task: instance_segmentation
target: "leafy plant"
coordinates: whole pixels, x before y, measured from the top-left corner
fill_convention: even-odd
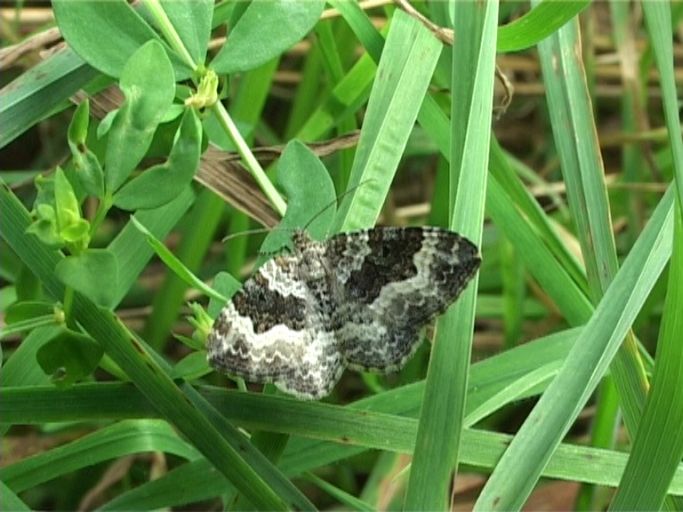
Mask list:
[[[678,337],[683,285],[683,157],[674,74],[673,31],[683,10],[664,2],[643,2],[644,28],[626,2],[599,3],[539,1],[529,10],[499,2],[403,2],[365,12],[358,3],[339,0],[213,2],[206,0],[79,1],[53,0],[54,19],[68,46],[26,70],[0,91],[0,147],[7,148],[41,122],[63,126],[52,145],[62,153],[41,155],[32,185],[21,185],[21,173],[1,171],[0,222],[4,358],[0,370],[0,419],[11,443],[25,443],[20,424],[51,438],[68,431],[70,441],[0,467],[0,500],[12,509],[55,508],[151,509],[220,499],[222,509],[398,508],[439,510],[449,508],[454,479],[473,472],[487,474],[474,509],[519,509],[545,487],[541,477],[582,483],[574,508],[648,509],[681,507],[683,439],[683,357]],[[203,345],[212,320],[241,284],[243,264],[284,250],[293,229],[306,227],[316,239],[381,223],[437,224],[458,231],[482,247],[484,263],[478,279],[437,323],[434,339],[397,377],[347,375],[329,401],[304,402],[217,376],[207,365]],[[496,79],[517,56],[532,58],[537,48],[544,98],[527,128],[517,96],[496,121]],[[596,92],[591,17],[596,12],[610,16],[625,92],[618,107]],[[133,466],[125,480],[113,479],[106,464],[135,454],[137,467],[156,468],[139,455],[160,452],[169,465],[158,478],[144,478]],[[605,150],[603,127],[614,122],[620,112],[622,152],[617,160]],[[643,108],[650,68],[657,69],[662,111]],[[499,353],[470,365],[485,331],[502,340]],[[409,218],[396,207],[402,189],[431,204]],[[264,239],[231,236],[250,229],[250,217],[268,225],[282,218]],[[112,488],[92,499],[96,481],[84,477],[62,487],[70,475],[86,475],[93,469]],[[296,70],[300,79],[292,95],[283,95],[278,71]],[[141,273],[168,270],[153,293]],[[662,195],[630,191],[646,180],[667,190]],[[145,326],[130,321],[127,309],[146,305]],[[565,438],[572,427],[590,436],[588,444]],[[647,44],[640,62],[632,53],[637,37]],[[616,160],[618,191],[605,170]],[[596,413],[588,427],[576,419],[593,409]],[[651,145],[628,145],[626,135]],[[647,118],[662,130],[645,131]],[[115,105],[102,109],[103,98],[114,98]],[[539,172],[549,161],[557,164],[544,175]]]

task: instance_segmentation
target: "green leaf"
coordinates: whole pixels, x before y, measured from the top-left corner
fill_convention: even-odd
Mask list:
[[[97,130],[96,134],[99,139],[104,138],[108,134],[115,119],[118,114],[120,109],[114,109],[106,114],[97,126]]]
[[[113,204],[120,208],[129,210],[157,208],[169,202],[179,194],[191,181],[198,167],[202,146],[202,127],[197,115],[193,109],[187,109],[184,115],[167,161],[144,171],[141,175],[126,183],[114,196]]]
[[[55,306],[53,303],[38,301],[24,301],[15,303],[9,306],[5,312],[4,322],[8,325],[40,316],[51,315],[55,313]]]
[[[683,358],[681,347],[681,333],[683,329],[683,245],[683,220],[680,206],[675,209],[673,241],[673,252],[669,268],[667,292],[656,356],[651,390],[632,446],[631,453],[612,504],[609,510],[662,510],[668,489],[683,455]]]
[[[182,343],[189,348],[193,350],[202,350],[204,347],[204,342],[201,342],[193,337],[189,337],[175,333],[173,335],[174,338]]]
[[[36,354],[39,348],[56,335],[61,328],[55,325],[39,328],[31,331],[23,338],[22,342],[6,361],[0,373],[0,387],[16,386],[21,387],[26,386],[47,385],[49,381],[45,374],[36,363]],[[0,432],[6,432],[6,424],[0,427]]]
[[[396,11],[394,15],[373,85],[349,182],[349,188],[357,187],[343,199],[335,221],[336,231],[346,231],[373,226],[380,212],[412,129],[419,109],[439,57],[442,46],[422,24],[401,11]]]
[[[80,206],[72,187],[61,168],[58,167],[55,172],[54,183],[55,210],[58,229],[61,231],[78,222],[81,218]]]
[[[452,96],[449,189],[449,228],[466,236],[476,245],[480,245],[482,240],[491,130],[491,118],[495,68],[495,44],[498,10],[498,2],[456,2],[455,7],[455,22],[454,29],[457,34],[468,32],[468,37],[460,39],[453,50],[452,71],[453,77],[459,77]],[[478,280],[476,276],[458,299],[437,322],[437,330],[430,358],[413,460],[405,502],[405,509],[448,509],[453,470],[457,470],[462,446],[460,439],[464,426],[466,393],[474,325]]]
[[[171,375],[172,378],[177,379],[183,379],[187,381],[192,381],[197,379],[214,371],[214,369],[208,365],[206,352],[202,350],[191,353],[180,360],[173,368]]]
[[[54,174],[50,176],[45,176],[40,174],[36,176],[34,181],[37,191],[36,199],[34,201],[34,209],[37,209],[37,206],[41,204],[47,204],[53,207],[55,203],[54,180]]]
[[[79,252],[88,246],[90,239],[89,231],[90,227],[89,223],[81,217],[79,202],[69,181],[59,166],[55,171],[54,184],[55,214],[58,233],[59,238],[68,245],[72,252]]]
[[[127,62],[122,71],[119,86],[127,98],[113,120],[109,135],[105,159],[105,180],[107,193],[112,194],[119,188],[141,160],[151,143],[155,131],[173,101],[175,90],[173,70],[170,62],[161,44],[155,41],[150,41],[135,52]]]
[[[73,115],[67,132],[69,144],[74,144],[75,145],[84,143],[87,137],[89,122],[89,99],[86,99],[78,105]]]
[[[213,289],[225,298],[231,298],[241,287],[241,283],[230,274],[231,273],[221,271],[215,277],[213,283]],[[211,318],[216,318],[221,310],[225,305],[227,301],[220,300],[216,297],[211,296],[208,307],[208,313]]]
[[[132,215],[131,220],[137,229],[146,236],[147,241],[165,264],[184,281],[190,286],[195,288],[207,295],[225,303],[227,302],[227,298],[223,296],[202,281],[191,272],[162,242],[155,238],[151,232]]]
[[[55,314],[47,314],[29,318],[12,323],[0,328],[0,338],[4,338],[10,336],[32,331],[39,328],[56,325],[62,325],[56,321]]]
[[[123,76],[128,61],[139,48],[152,40],[162,45],[162,39],[126,0],[109,0],[105,2],[98,0],[81,0],[74,2],[67,0],[56,0],[52,5],[60,32],[72,48],[89,64],[106,74],[117,78]],[[192,70],[185,66],[177,55],[166,46],[164,53],[168,52],[172,57],[178,81],[191,75]],[[150,66],[154,64],[153,60],[149,62]]]
[[[323,0],[308,0],[304,2],[294,2],[286,0],[261,0],[250,4],[235,26],[231,28],[229,40],[211,62],[211,67],[218,73],[231,73],[253,69],[281,54],[308,33],[318,20],[325,4]]]
[[[96,156],[87,146],[86,141],[88,133],[89,119],[89,102],[86,98],[77,108],[72,118],[68,131],[68,142],[72,154],[75,176],[87,194],[101,198],[104,192],[104,181],[102,168],[99,161]]]
[[[31,225],[27,228],[26,232],[37,236],[41,242],[50,247],[59,248],[64,245],[64,240],[60,235],[58,230],[56,213],[54,207],[49,204],[38,204],[35,209],[34,216],[37,217]]]
[[[188,305],[193,314],[186,316],[187,321],[194,329],[191,338],[175,335],[179,339],[189,347],[194,350],[203,350],[214,320],[203,308],[199,303],[192,302]]]
[[[98,72],[87,64],[68,47],[57,52],[29,69],[3,88],[0,104],[0,148],[5,146],[54,111],[66,107],[69,98],[97,76]]]
[[[90,337],[63,327],[56,335],[41,347],[36,354],[37,360],[44,372],[51,377],[53,382],[60,386],[70,385],[87,377],[96,369],[104,352],[103,348]]]
[[[60,235],[64,242],[77,248],[76,251],[77,252],[86,247],[89,242],[89,237],[90,225],[85,219],[80,219],[60,230]]]
[[[511,22],[498,28],[497,47],[498,52],[509,52],[522,50],[533,46],[556,31],[591,4],[590,0],[566,1],[544,0],[534,7],[527,13]]]
[[[647,296],[669,258],[672,248],[674,191],[671,186],[660,202],[654,213],[569,353],[558,375],[549,386],[515,437],[486,484],[476,504],[476,510],[506,510],[519,509],[531,491],[551,456],[576,418],[603,376]]]
[[[677,80],[674,73],[674,62],[672,23],[672,9],[673,3],[665,2],[643,2],[643,12],[659,74],[662,93],[663,108],[672,159],[679,204],[683,208],[683,141],[681,137],[680,118],[680,96],[677,91]]]
[[[77,255],[69,256],[61,260],[55,268],[56,275],[64,284],[82,293],[99,305],[106,307],[113,307],[115,295],[118,285],[118,263],[114,254],[106,249],[88,249]]]
[[[287,145],[278,164],[278,181],[286,191],[288,199],[288,206],[284,217],[275,229],[268,234],[261,247],[260,251],[265,255],[275,253],[288,244],[293,230],[306,227],[308,233],[315,239],[324,239],[328,234],[336,211],[336,199],[334,185],[327,170],[318,157],[311,152],[304,144],[297,140],[292,140]]]
[[[366,12],[362,9],[358,3],[341,0],[330,0],[329,3],[339,11],[363,45],[365,49],[372,57],[377,62],[379,62],[384,44],[384,39],[375,27]]]
[[[28,512],[32,509],[22,501],[4,482],[0,481],[0,500],[3,504],[3,507],[7,510],[13,510],[19,512]]]
[[[196,64],[203,64],[206,56],[211,30],[212,17],[214,4],[213,0],[191,0],[187,1],[171,0],[159,0],[172,25],[179,36],[183,44]]]
[[[15,489],[23,490],[30,489],[41,483],[111,459],[117,459],[126,455],[144,452],[162,452],[180,457],[187,460],[196,460],[199,456],[198,452],[188,443],[182,439],[167,422],[155,419],[122,421],[105,427],[65,444],[25,458],[0,470],[0,475]]]

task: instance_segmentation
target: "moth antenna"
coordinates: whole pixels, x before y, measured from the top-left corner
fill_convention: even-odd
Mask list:
[[[330,208],[338,203],[342,199],[346,196],[362,186],[374,180],[369,178],[348,189],[341,194],[315,214],[303,227],[302,230],[306,231],[309,226],[326,211]]]
[[[360,187],[374,180],[371,179],[367,179],[362,181],[358,184],[348,189],[341,194],[315,214],[301,229],[304,231],[319,217],[326,211],[333,206],[337,204],[337,202]],[[279,230],[292,232],[297,229],[276,227],[274,228],[257,228],[230,234],[224,237],[221,241],[223,243],[240,236],[244,236],[256,234],[267,233]]]
[[[256,234],[266,233],[272,231],[267,228],[257,228],[230,234],[224,237],[220,242],[225,243],[230,240],[238,237]]]

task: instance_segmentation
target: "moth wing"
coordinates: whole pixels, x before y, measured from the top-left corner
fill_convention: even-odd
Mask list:
[[[290,256],[276,258],[265,263],[253,277],[246,281],[244,286],[221,311],[208,338],[207,351],[210,364],[228,374],[241,377],[249,381],[263,383],[272,382],[283,391],[305,399],[318,399],[329,393],[343,371],[343,362],[332,333],[324,329],[321,314],[313,306],[309,290],[297,275],[297,258]]]
[[[458,234],[440,228],[376,228],[370,230],[337,235],[330,240],[329,256],[331,268],[335,269],[334,289],[339,306],[334,316],[335,331],[345,360],[351,368],[384,372],[395,371],[401,368],[419,346],[421,329],[432,319],[443,312],[459,295],[474,275],[481,261],[476,246]]]

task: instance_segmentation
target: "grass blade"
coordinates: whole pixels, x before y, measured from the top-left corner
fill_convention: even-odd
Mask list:
[[[187,284],[202,292],[206,295],[224,303],[228,302],[228,298],[215,291],[194,275],[178,258],[141,223],[132,215],[131,221],[138,230],[146,236],[148,242],[162,261]]]
[[[671,13],[671,4],[663,2],[642,2],[643,11],[661,80],[662,95],[665,119],[670,143],[670,147],[673,157],[673,165],[679,205],[683,208],[683,140],[681,136],[678,95],[676,88],[676,80],[673,67],[674,61],[672,43],[673,39]]]
[[[32,510],[4,483],[5,482],[0,481],[0,501],[3,505],[3,508],[7,510],[11,510],[19,512],[28,511]]]
[[[349,231],[374,225],[380,211],[416,118],[421,100],[424,97],[441,49],[440,44],[426,28],[401,11],[396,11],[387,39],[371,94],[348,186],[357,188],[343,200],[336,220],[337,228],[343,231]]]
[[[181,439],[178,435],[166,422],[159,420],[127,420],[104,428],[71,442],[26,458],[0,469],[0,478],[17,493],[83,467],[91,466],[103,461],[114,459],[133,453],[159,451],[175,455],[188,460],[197,460],[201,455],[190,445]]]
[[[491,118],[498,2],[483,3],[459,2],[455,4],[455,31],[468,29],[470,36],[454,51],[453,76],[459,76],[461,81],[452,98],[451,129],[450,216],[450,228],[465,235],[477,245],[481,244],[486,188]],[[424,398],[415,447],[415,453],[408,486],[405,505],[407,509],[427,509],[442,510],[448,508],[448,490],[453,469],[457,467],[461,431],[463,427],[466,394],[478,279],[476,277],[459,299],[439,320],[429,364]]]
[[[310,507],[310,503],[283,477],[277,482],[287,492],[287,498],[279,497],[273,489],[240,454],[249,457],[259,472],[270,471],[271,466],[264,457],[249,444],[238,431],[225,424],[220,432],[206,416],[201,414],[170,378],[168,371],[161,368],[150,351],[139,342],[134,340],[120,322],[115,321],[110,312],[100,309],[80,294],[75,294],[73,311],[76,319],[91,336],[102,344],[108,354],[130,377],[155,407],[195,444],[199,450],[257,506],[278,509],[286,508],[285,498],[304,508]],[[1,188],[0,193],[0,212],[8,222],[3,223],[1,235],[43,283],[47,291],[54,297],[61,297],[65,294],[63,286],[54,275],[54,267],[60,258],[59,254],[43,246],[36,238],[25,236],[25,230],[30,223],[29,214],[8,188]],[[273,482],[272,476],[280,473],[276,470],[266,477]]]
[[[475,506],[476,510],[516,510],[521,508],[551,456],[599,382],[650,291],[658,278],[671,253],[674,190],[670,188],[658,206],[649,222],[567,357],[559,374],[545,392],[511,443],[484,488]]]
[[[652,386],[623,477],[610,508],[614,510],[659,510],[664,502],[671,479],[683,455],[683,360],[680,334],[683,330],[683,238],[683,222],[680,208],[676,208],[673,248],[663,321],[658,342]]]

